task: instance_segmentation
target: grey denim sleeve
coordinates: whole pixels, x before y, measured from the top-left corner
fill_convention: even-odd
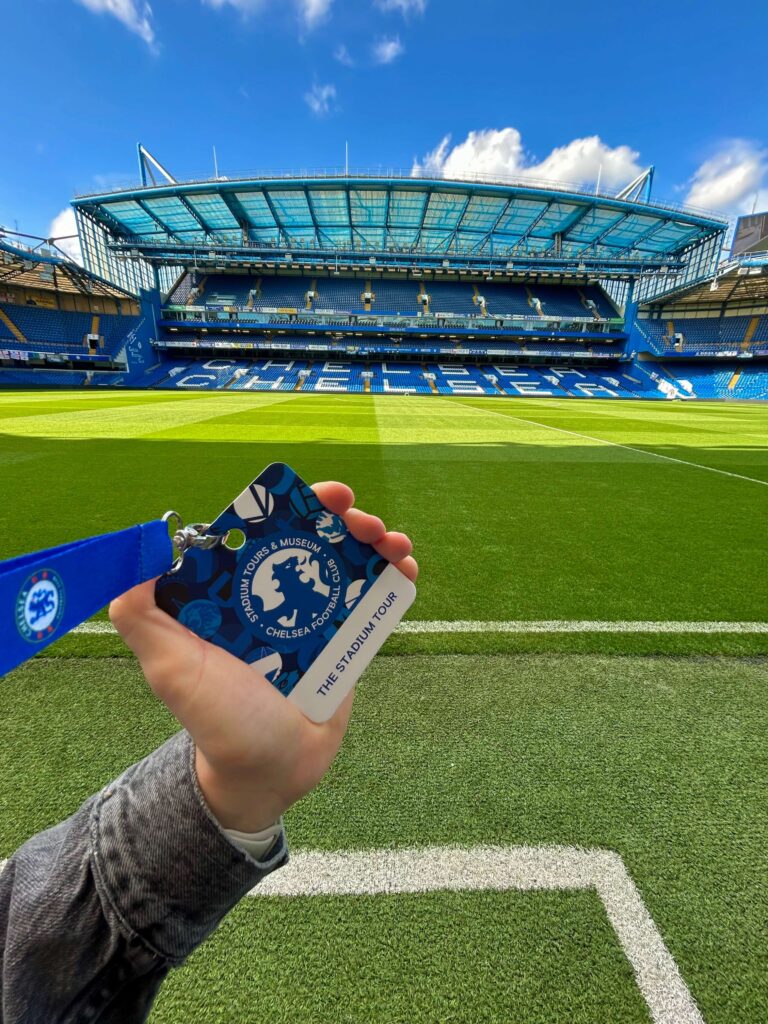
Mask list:
[[[171,967],[179,964],[214,930],[228,911],[261,879],[288,860],[284,833],[261,862],[254,861],[226,837],[209,811],[198,788],[194,768],[194,746],[188,734],[181,732],[86,802],[70,819],[30,839],[10,860],[0,875],[0,1024],[135,1024],[145,1021],[160,986]]]

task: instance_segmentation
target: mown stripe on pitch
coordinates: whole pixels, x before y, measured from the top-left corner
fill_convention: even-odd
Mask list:
[[[583,620],[507,620],[493,621],[471,620],[414,620],[402,622],[396,630],[396,634],[430,634],[437,633],[468,634],[475,633],[552,634],[611,633],[640,634],[768,634],[768,622],[748,621],[660,621],[642,620],[637,621]],[[117,634],[110,622],[96,621],[82,624],[74,629],[72,633],[90,635]]]
[[[501,416],[508,420],[524,423],[568,435],[615,447],[643,455],[678,464],[761,485],[768,486],[768,480],[764,480],[675,457],[669,456],[653,450],[640,448],[549,424],[504,412],[484,407],[469,406],[467,402],[460,402],[462,406],[474,412],[482,414]],[[439,396],[444,399],[450,396]]]

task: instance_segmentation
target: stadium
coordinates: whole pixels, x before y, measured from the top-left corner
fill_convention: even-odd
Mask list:
[[[765,668],[768,649],[765,526],[768,466],[768,213],[729,220],[655,198],[653,167],[619,190],[533,180],[338,171],[180,181],[142,144],[136,183],[72,199],[83,262],[71,261],[55,243],[6,229],[0,237],[0,453],[4,558],[179,511],[188,522],[208,521],[269,462],[286,461],[308,480],[345,479],[361,505],[412,537],[421,569],[418,601],[363,678],[347,743],[324,783],[286,816],[293,862],[241,903],[216,932],[164,985],[150,1019],[155,1024],[221,1021],[359,1022],[758,1024],[768,1017],[766,974]],[[178,727],[146,689],[138,667],[102,612],[4,680],[0,692],[0,860],[163,741]]]
[[[0,332],[0,385],[41,385],[319,393],[565,397],[616,399],[765,399],[768,395],[768,270],[760,232],[750,247],[721,262],[727,222],[697,212],[652,201],[653,167],[612,195],[565,186],[335,174],[180,183],[140,144],[140,188],[78,197],[74,202],[85,269],[63,261],[45,247],[23,248],[4,238]]]

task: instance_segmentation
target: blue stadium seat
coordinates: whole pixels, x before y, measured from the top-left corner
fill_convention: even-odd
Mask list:
[[[87,350],[85,339],[93,327],[94,314],[56,310],[38,306],[25,306],[2,303],[0,308],[24,335],[26,342],[19,341],[5,323],[0,318],[0,343],[8,342],[8,347],[44,352],[77,352],[81,354]],[[141,321],[140,317],[108,314],[96,314],[98,321],[98,335],[103,338],[103,347],[98,350],[102,354],[113,356],[117,355],[127,336]]]
[[[602,316],[615,318],[618,314],[602,291],[595,285],[581,289],[574,286],[547,284],[504,284],[494,281],[436,281],[382,277],[361,277],[266,274],[262,275],[212,274],[203,280],[201,297],[195,302],[214,310],[232,306],[256,310],[287,309],[358,314],[414,316],[427,310],[433,315],[441,313],[459,316],[528,317],[535,319],[539,316],[533,298],[540,299],[543,316],[564,320],[574,317],[591,318],[593,314],[586,302],[592,299]],[[168,301],[170,305],[184,304],[190,294],[191,282],[185,277],[176,287]],[[372,296],[368,311],[363,297],[369,283]],[[429,295],[428,307],[419,301],[419,294]],[[317,296],[308,301],[308,293],[314,290]],[[487,301],[485,307],[478,301],[481,296]]]

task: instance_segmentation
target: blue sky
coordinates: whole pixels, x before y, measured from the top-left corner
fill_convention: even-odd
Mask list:
[[[657,166],[656,196],[734,214],[768,206],[768,83],[765,72],[768,8],[764,1],[652,0],[632,5],[623,0],[543,0],[531,5],[509,0],[179,0],[59,0],[1,0],[5,93],[0,121],[0,224],[39,235],[67,228],[67,217],[59,217],[73,195],[136,180],[135,143],[141,140],[179,178],[212,174],[211,146],[217,146],[220,174],[341,166],[348,140],[351,167],[413,169],[448,175],[470,171],[589,182],[618,187],[651,162]]]

